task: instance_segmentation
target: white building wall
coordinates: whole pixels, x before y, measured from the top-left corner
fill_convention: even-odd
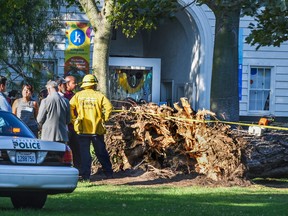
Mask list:
[[[245,43],[245,38],[250,34],[250,29],[247,28],[250,22],[253,22],[253,18],[249,17],[245,17],[241,19],[240,26],[243,30],[243,63],[242,86],[242,99],[240,102],[240,116],[251,116],[274,115],[280,117],[288,117],[288,50],[288,42],[283,43],[280,47],[262,47],[258,50],[256,50],[256,46],[251,46]],[[250,66],[263,67],[271,67],[271,82],[270,105],[270,111],[263,111],[253,112],[249,111],[249,101],[250,79]]]

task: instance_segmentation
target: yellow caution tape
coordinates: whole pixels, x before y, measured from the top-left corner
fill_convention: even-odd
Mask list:
[[[165,115],[150,113],[136,112],[132,112],[128,110],[114,110],[111,112],[127,112],[135,114],[142,114],[155,116],[159,116],[164,118],[168,120],[171,119],[181,121],[191,122],[206,123],[220,123],[233,125],[246,126],[255,126],[263,128],[278,130],[283,130],[288,131],[288,128],[284,127],[274,126],[265,125],[261,125],[249,123],[234,122],[217,120],[201,120],[182,118],[178,117],[168,116],[165,117]]]

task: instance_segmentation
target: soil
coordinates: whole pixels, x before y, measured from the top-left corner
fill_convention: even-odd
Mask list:
[[[91,183],[98,185],[130,185],[150,187],[156,186],[169,186],[182,187],[199,185],[208,186],[231,186],[236,185],[234,181],[230,183],[228,182],[214,182],[208,179],[204,176],[199,175],[194,173],[195,174],[178,174],[172,177],[162,177],[153,171],[131,170],[127,171],[122,171],[114,174],[113,178],[108,179],[102,174],[96,174],[91,177]],[[248,186],[252,184],[250,181],[239,181],[238,186]]]
[[[105,176],[101,174],[96,174],[91,177],[91,183],[97,185],[126,185],[142,187],[157,187],[162,186],[183,187],[196,186],[215,187],[224,186],[222,187],[239,186],[244,187],[257,185],[262,186],[283,189],[288,189],[288,183],[287,179],[269,179],[271,178],[264,179],[244,180],[236,185],[235,182],[215,182],[207,180],[204,176],[200,176],[196,174],[188,174],[190,175],[179,174],[171,178],[162,178],[158,176],[152,171],[146,171],[136,170],[132,171],[131,170],[127,171],[122,171],[114,174],[114,178],[110,179],[105,178]]]
[[[202,185],[215,187],[220,186],[248,186],[256,184],[263,185],[270,187],[281,188],[288,188],[288,182],[277,179],[268,179],[255,180],[237,179],[229,180],[218,182],[214,182],[208,179],[204,176],[194,173],[187,174],[175,173],[169,170],[160,170],[150,166],[145,171],[141,169],[129,170],[121,171],[114,173],[113,178],[107,179],[104,174],[100,171],[91,176],[91,183],[99,185],[133,185],[146,187],[161,186],[171,186],[182,187],[198,185]],[[288,136],[288,131],[282,131],[270,130],[265,132],[262,136],[258,137],[254,136],[250,136],[251,140],[254,142],[258,140],[262,142],[263,139],[268,140],[271,142],[275,141],[284,140],[288,142],[287,138]]]

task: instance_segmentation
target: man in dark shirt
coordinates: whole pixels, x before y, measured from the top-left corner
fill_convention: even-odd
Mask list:
[[[56,80],[56,81],[58,85],[58,93],[59,95],[64,97],[64,95],[67,90],[67,83],[66,85],[67,81],[62,77],[58,77]]]
[[[80,169],[81,165],[80,148],[79,144],[78,137],[77,133],[75,131],[72,123],[70,123],[69,125],[68,123],[69,139],[68,144],[72,151],[73,155],[73,159],[74,167],[78,169],[79,170],[79,174],[81,177],[81,173]],[[67,76],[65,77],[66,85],[66,90],[64,94],[64,97],[68,99],[70,102],[70,99],[74,96],[74,92],[73,92],[77,86],[77,82],[75,77],[73,76]]]

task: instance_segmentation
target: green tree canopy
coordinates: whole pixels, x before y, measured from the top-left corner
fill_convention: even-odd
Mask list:
[[[61,20],[59,16],[60,8],[59,2],[55,0],[45,1],[47,0],[8,0],[10,1],[0,0],[1,7],[0,8],[0,34],[1,38],[0,45],[1,50],[0,55],[1,73],[9,77],[10,72],[14,71],[25,80],[29,81],[30,83],[35,81],[28,73],[32,71],[31,66],[31,60],[35,54],[41,55],[48,43],[51,47],[51,51],[53,46],[56,42],[51,34],[60,29],[61,25]]]
[[[245,40],[252,45],[256,45],[257,49],[263,46],[275,46],[279,47],[282,43],[288,40],[288,11],[286,5],[284,1],[280,1],[278,4],[278,8],[276,5],[260,9],[256,11],[255,15],[256,24],[250,23],[249,27],[251,31],[250,35]]]
[[[128,37],[134,37],[139,30],[149,30],[156,29],[158,24],[165,18],[170,17],[172,18],[179,8],[180,10],[180,6],[176,0],[141,0],[137,1],[125,0],[118,0],[114,8],[113,13],[110,17],[111,22],[113,22],[115,28],[121,28],[123,33]]]

